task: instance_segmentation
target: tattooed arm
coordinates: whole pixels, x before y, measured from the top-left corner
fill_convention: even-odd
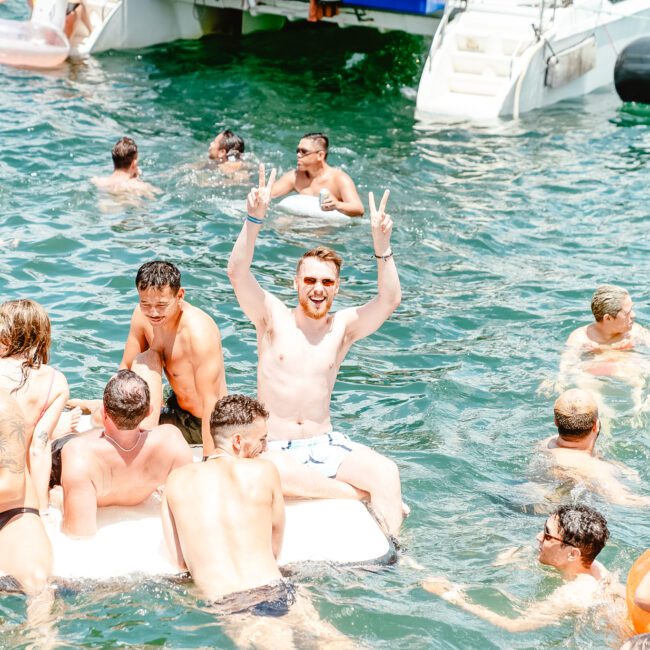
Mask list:
[[[24,422],[20,408],[14,400],[6,393],[0,391],[0,503],[7,504],[14,502],[20,502],[24,499],[26,487],[25,474],[26,451],[25,430]]]
[[[29,451],[29,464],[30,474],[35,487],[41,512],[47,511],[49,503],[49,483],[52,459],[51,454],[51,436],[57,424],[62,411],[69,397],[69,390],[67,381],[62,373],[56,371],[51,393],[52,400],[43,414],[36,423]]]

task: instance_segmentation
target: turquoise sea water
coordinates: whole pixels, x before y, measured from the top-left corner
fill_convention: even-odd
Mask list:
[[[306,131],[324,130],[332,137],[331,162],[351,173],[362,193],[391,188],[390,210],[395,220],[394,247],[404,293],[402,307],[378,333],[355,346],[341,369],[333,401],[334,423],[397,461],[412,514],[403,528],[401,562],[379,571],[330,567],[311,568],[294,577],[309,590],[320,615],[359,643],[378,648],[603,648],[611,641],[591,618],[521,635],[510,635],[422,591],[417,582],[430,573],[469,585],[473,599],[509,614],[503,591],[528,601],[543,597],[559,584],[556,574],[535,564],[535,537],[552,505],[544,496],[549,488],[535,468],[535,444],[552,432],[552,398],[535,393],[541,381],[554,375],[563,341],[574,327],[588,321],[590,294],[599,282],[619,283],[632,290],[639,322],[650,324],[647,166],[650,161],[649,121],[625,111],[611,88],[521,118],[477,126],[458,120],[421,124],[413,118],[415,89],[427,42],[407,35],[294,28],[287,32],[226,41],[216,38],[104,55],[48,73],[0,68],[0,273],[4,298],[32,297],[47,307],[54,326],[53,363],[67,375],[74,395],[97,396],[119,361],[136,295],[132,280],[140,263],[155,258],[171,259],[181,268],[188,300],[212,314],[222,331],[229,391],[255,393],[255,335],[232,295],[224,267],[240,226],[247,187],[219,187],[217,175],[191,167],[205,157],[208,142],[225,126],[242,134],[253,158],[286,170],[293,166],[297,139]],[[212,616],[200,608],[186,586],[151,581],[61,592],[55,606],[61,647],[233,647]],[[320,241],[336,248],[345,257],[340,307],[365,301],[376,288],[368,220],[333,225],[286,219],[275,213],[260,237],[254,269],[265,287],[292,301],[291,272],[298,253]],[[110,172],[110,146],[126,133],[138,141],[144,178],[164,190],[159,199],[125,205],[99,197],[88,178]],[[611,506],[584,490],[572,495],[599,508],[608,519],[613,537],[601,556],[606,565],[625,574],[633,559],[649,545],[647,512]],[[600,449],[640,472],[642,492],[648,481],[648,421],[633,424],[628,389],[611,381],[607,388],[619,413]],[[26,645],[21,597],[0,598],[0,646]],[[497,554],[521,545],[521,565],[492,566]],[[23,17],[21,3],[0,8],[0,17]]]

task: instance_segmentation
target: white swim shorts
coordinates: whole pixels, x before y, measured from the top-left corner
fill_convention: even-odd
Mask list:
[[[312,467],[329,478],[335,477],[342,462],[353,449],[358,446],[345,434],[334,432],[330,432],[314,437],[289,440],[276,440],[268,441],[268,451],[281,451],[290,453],[295,460],[302,464]]]

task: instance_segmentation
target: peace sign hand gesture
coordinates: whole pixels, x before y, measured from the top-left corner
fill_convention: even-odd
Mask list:
[[[247,213],[251,216],[260,219],[264,219],[271,199],[271,190],[275,181],[276,175],[276,168],[272,169],[268,182],[266,184],[265,169],[264,164],[259,164],[259,178],[258,187],[253,187],[250,191],[247,198]]]
[[[384,256],[388,254],[390,250],[390,241],[393,224],[392,218],[385,212],[385,210],[390,193],[389,189],[384,191],[378,210],[376,206],[373,192],[369,192],[369,202],[372,233],[375,255],[380,256]]]

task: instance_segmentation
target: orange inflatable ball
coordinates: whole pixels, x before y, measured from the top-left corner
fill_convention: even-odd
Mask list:
[[[650,612],[643,610],[634,603],[634,595],[637,588],[641,581],[650,570],[650,549],[642,554],[633,564],[628,574],[626,590],[626,597],[629,615],[636,633],[639,634],[650,633]]]

